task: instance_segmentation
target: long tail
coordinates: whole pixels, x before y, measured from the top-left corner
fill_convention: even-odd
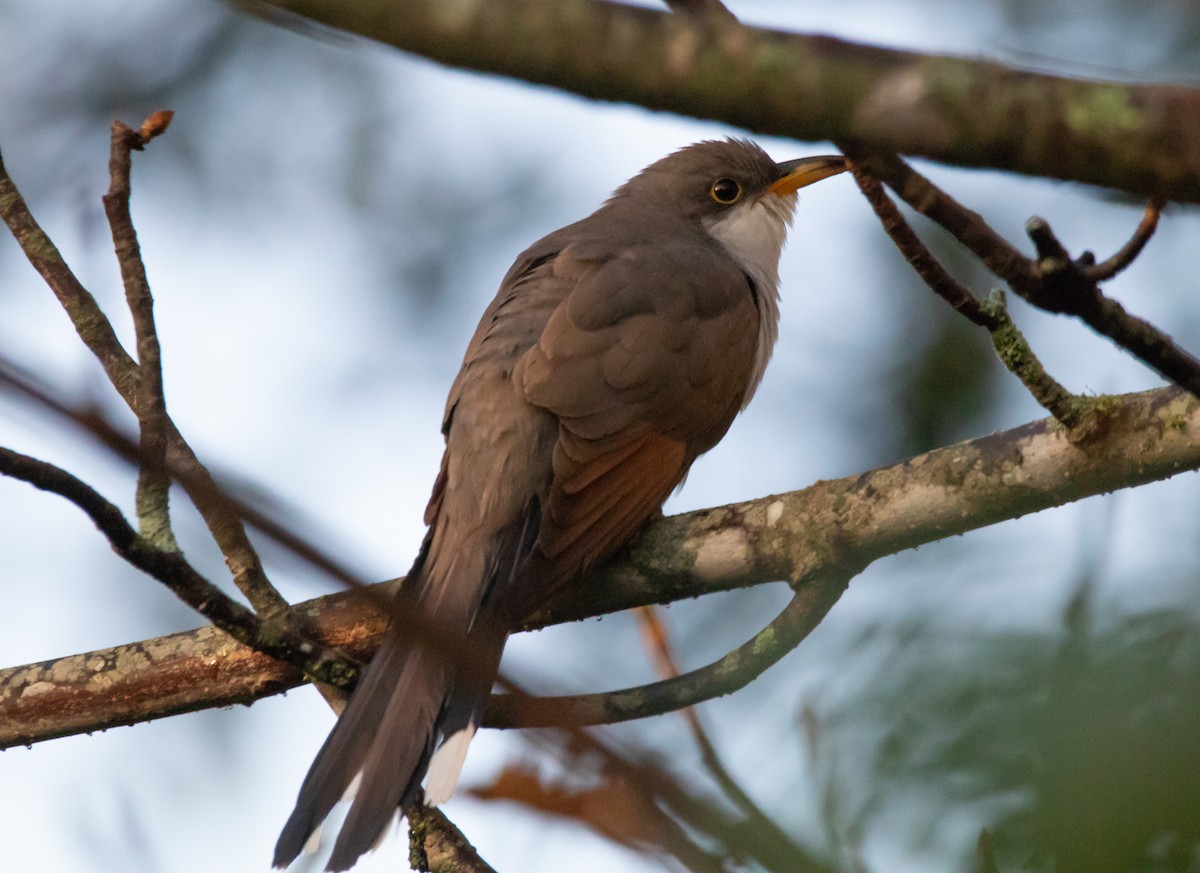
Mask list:
[[[455,682],[454,671],[424,647],[406,644],[394,637],[388,639],[367,668],[345,711],[319,752],[301,788],[295,808],[277,842],[273,865],[284,868],[294,860],[325,817],[359,777],[349,814],[338,835],[326,870],[345,871],[374,845],[398,809],[412,804],[432,761],[429,803],[441,803],[452,793],[470,739],[478,723],[503,649],[505,636],[494,632],[486,642],[472,633],[474,650],[485,654],[470,666],[469,674]]]
[[[495,618],[491,596],[510,584],[532,541],[534,509],[481,547],[449,549],[439,557],[429,554],[430,537],[405,584],[433,619],[471,654],[468,664],[450,665],[440,653],[391,632],[366,669],[337,724],[318,753],[302,785],[294,809],[277,842],[273,865],[286,868],[300,853],[313,833],[358,777],[350,812],[338,835],[326,870],[345,871],[373,846],[399,808],[405,808],[417,798],[422,780],[430,773],[427,803],[441,803],[452,793],[469,742],[479,721],[498,669],[507,634]]]

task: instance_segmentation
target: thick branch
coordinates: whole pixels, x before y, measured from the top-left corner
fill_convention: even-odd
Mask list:
[[[661,603],[778,579],[811,580],[830,568],[863,565],[882,556],[1088,496],[1143,484],[1200,467],[1200,401],[1175,388],[1099,399],[1088,413],[1095,429],[1086,444],[1073,444],[1052,418],[928,453],[900,464],[844,479],[818,483],[802,491],[678,516],[656,523],[632,548],[627,560],[599,572],[535,616],[529,627],[578,619],[649,603]],[[65,735],[276,693],[301,682],[299,672],[233,645],[228,638],[207,629],[156,641],[0,672],[0,748]],[[169,665],[124,660],[120,668],[109,668],[121,652],[169,645]],[[177,678],[190,675],[195,688],[160,694],[145,676],[165,673]],[[368,649],[384,625],[380,619],[353,623],[350,634]],[[329,607],[322,603],[316,629],[327,645],[347,645],[324,634]],[[227,660],[243,668],[235,677],[223,678]],[[352,594],[332,600],[341,609]]]
[[[448,5],[436,0],[242,0],[265,15],[282,10],[448,64],[552,85],[591,98],[624,102],[732,124],[757,132],[810,140],[856,141],[878,148],[964,166],[987,167],[1099,185],[1136,194],[1200,202],[1200,90],[1166,85],[1137,85],[1073,79],[1011,69],[992,62],[885,49],[822,37],[806,36],[743,26],[720,15],[702,20],[597,0],[503,0]]]
[[[0,749],[215,707],[244,704],[294,688],[303,682],[301,670],[244,645],[211,625],[196,630],[0,671]],[[346,594],[297,606],[314,636],[327,646],[363,661],[370,657],[386,629],[386,619],[361,598]]]

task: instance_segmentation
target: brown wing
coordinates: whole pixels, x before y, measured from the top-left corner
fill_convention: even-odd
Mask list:
[[[570,293],[551,315],[537,343],[523,357],[514,375],[528,402],[551,411],[559,419],[559,435],[553,450],[552,478],[543,507],[538,546],[549,565],[551,586],[602,560],[629,540],[682,480],[694,459],[720,440],[735,416],[749,387],[759,329],[758,314],[747,278],[723,253],[700,243],[673,247],[634,247],[614,257],[591,260],[576,257],[569,246],[555,260],[554,274],[576,280]]]

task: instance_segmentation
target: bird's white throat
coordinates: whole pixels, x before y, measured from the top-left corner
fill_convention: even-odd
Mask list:
[[[774,277],[777,285],[778,263],[796,205],[796,195],[779,196],[767,194],[757,198],[750,198],[730,209],[710,218],[704,219],[704,225],[709,234],[719,241],[744,270],[757,280]]]
[[[793,216],[797,199],[794,194],[782,196],[767,194],[760,197],[748,199],[713,218],[703,220],[706,231],[723,246],[754,282],[757,289],[760,318],[758,344],[754,367],[742,407],[749,403],[765,371],[778,335],[779,307],[779,260]]]

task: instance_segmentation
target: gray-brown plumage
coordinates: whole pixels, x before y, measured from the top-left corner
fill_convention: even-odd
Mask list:
[[[443,423],[446,449],[425,517],[430,530],[406,583],[407,596],[457,646],[469,639],[478,662],[457,671],[430,650],[393,634],[382,646],[311,768],[275,850],[275,866],[288,865],[357,776],[360,783],[326,869],[346,870],[373,844],[396,811],[414,801],[428,769],[427,799],[434,803],[448,796],[499,665],[507,628],[559,589],[627,543],[683,479],[695,458],[716,444],[755,391],[778,332],[778,259],[799,187],[844,170],[842,158],[824,157],[778,164],[749,141],[699,142],[656,162],[620,188],[596,213],[540,240],[518,257],[479,323],[450,392]]]

